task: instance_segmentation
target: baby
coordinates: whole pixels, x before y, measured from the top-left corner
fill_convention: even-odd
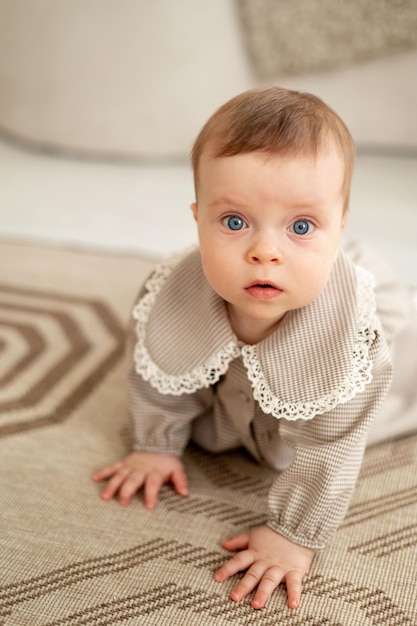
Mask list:
[[[143,488],[146,507],[154,508],[161,486],[169,481],[180,496],[188,495],[187,478],[180,457],[190,439],[214,453],[244,446],[258,462],[274,467],[278,473],[269,493],[269,519],[266,524],[222,542],[223,547],[236,553],[214,575],[221,582],[240,571],[246,571],[230,595],[237,602],[253,591],[252,607],[261,609],[282,580],[286,583],[289,607],[299,607],[303,580],[316,550],[322,549],[344,518],[367,445],[417,430],[416,358],[417,316],[409,293],[379,260],[358,248],[343,249],[340,242],[347,219],[355,149],[351,135],[341,119],[316,96],[275,87],[247,91],[226,103],[208,120],[196,140],[192,152],[196,197],[191,209],[198,228],[199,248],[159,264],[143,287],[133,313],[135,324],[130,334],[130,410],[135,436],[134,450],[126,458],[95,473],[94,481],[108,480],[101,497],[107,501],[117,495],[121,504],[128,504],[135,493]]]

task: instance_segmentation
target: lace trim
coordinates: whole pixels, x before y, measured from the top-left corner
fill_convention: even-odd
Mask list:
[[[146,324],[157,297],[163,285],[175,267],[191,250],[172,257],[158,266],[145,284],[147,292],[133,309],[133,316],[137,321],[136,327],[137,341],[134,354],[136,372],[140,375],[162,394],[180,395],[184,393],[191,394],[202,388],[207,388],[215,383],[227,372],[230,362],[241,354],[249,379],[252,384],[254,397],[264,412],[279,418],[290,420],[302,419],[306,420],[329,411],[339,404],[347,402],[364,389],[372,381],[372,362],[369,356],[369,350],[377,335],[373,325],[376,309],[373,275],[363,268],[356,267],[357,280],[358,308],[357,334],[351,370],[339,387],[315,400],[299,402],[287,402],[276,397],[272,392],[265,378],[256,354],[256,346],[246,345],[241,348],[232,340],[217,353],[200,366],[181,375],[171,375],[161,370],[151,358],[144,344],[146,333]]]
[[[174,255],[167,260],[159,264],[145,285],[147,292],[133,309],[133,317],[137,320],[136,329],[137,341],[134,352],[135,367],[136,372],[140,375],[162,394],[179,395],[184,393],[191,394],[202,388],[206,388],[216,383],[226,372],[231,361],[241,354],[237,344],[232,341],[223,347],[221,351],[214,355],[200,366],[182,375],[170,375],[160,369],[152,359],[144,343],[146,332],[146,324],[159,292],[173,270],[192,250],[188,249],[184,252]]]
[[[357,393],[362,392],[372,379],[372,362],[369,356],[369,350],[376,337],[376,332],[373,328],[376,309],[375,295],[373,290],[375,282],[373,276],[366,269],[356,266],[357,275],[358,313],[358,325],[356,342],[352,360],[352,366],[351,370],[339,387],[313,401],[293,402],[285,402],[276,397],[272,392],[266,381],[256,354],[256,346],[245,346],[242,350],[243,360],[248,373],[248,377],[252,384],[254,397],[258,402],[264,412],[279,418],[284,418],[291,421],[298,419],[309,420],[334,408],[339,404],[345,403],[352,399]]]

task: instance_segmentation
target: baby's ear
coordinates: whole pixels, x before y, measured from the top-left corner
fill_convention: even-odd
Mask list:
[[[198,206],[196,202],[195,202],[193,203],[192,203],[190,208],[191,208],[194,218],[197,223],[198,219]]]

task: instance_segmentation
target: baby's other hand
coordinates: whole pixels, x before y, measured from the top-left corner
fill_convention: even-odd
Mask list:
[[[109,480],[101,495],[102,499],[109,500],[118,494],[118,499],[121,505],[128,505],[134,494],[143,488],[145,505],[149,509],[154,508],[161,488],[165,483],[171,482],[178,494],[184,496],[188,496],[188,483],[182,462],[178,457],[167,454],[152,453],[136,451],[128,455],[124,460],[105,467],[93,475],[92,479],[96,482]]]
[[[285,579],[287,590],[289,608],[298,608],[301,596],[302,581],[310,566],[314,554],[313,550],[297,545],[266,526],[253,529],[250,533],[237,536],[222,543],[223,548],[232,551],[239,550],[235,556],[224,564],[215,574],[215,580],[221,582],[240,571],[247,569],[246,573],[231,593],[231,597],[235,602],[242,599],[256,588],[256,592],[251,604],[254,609],[263,608],[277,586]]]

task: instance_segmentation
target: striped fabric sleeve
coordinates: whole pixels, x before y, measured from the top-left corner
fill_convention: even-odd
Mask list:
[[[379,335],[372,348],[374,362],[373,379],[364,391],[345,404],[341,404],[331,411],[308,421],[299,420],[295,422],[280,420],[280,435],[285,444],[294,451],[294,459],[289,467],[280,474],[273,484],[269,494],[269,527],[296,543],[312,549],[322,549],[344,519],[359,472],[365,447],[368,427],[382,403],[391,383],[392,373],[391,359],[385,342]]]
[[[191,436],[192,421],[211,407],[213,392],[212,388],[201,389],[198,393],[179,395],[164,395],[152,387],[150,383],[143,380],[135,371],[132,355],[135,337],[132,332],[129,343],[128,351],[130,366],[128,377],[129,417],[134,437],[134,449],[149,452],[156,452],[181,456]]]

